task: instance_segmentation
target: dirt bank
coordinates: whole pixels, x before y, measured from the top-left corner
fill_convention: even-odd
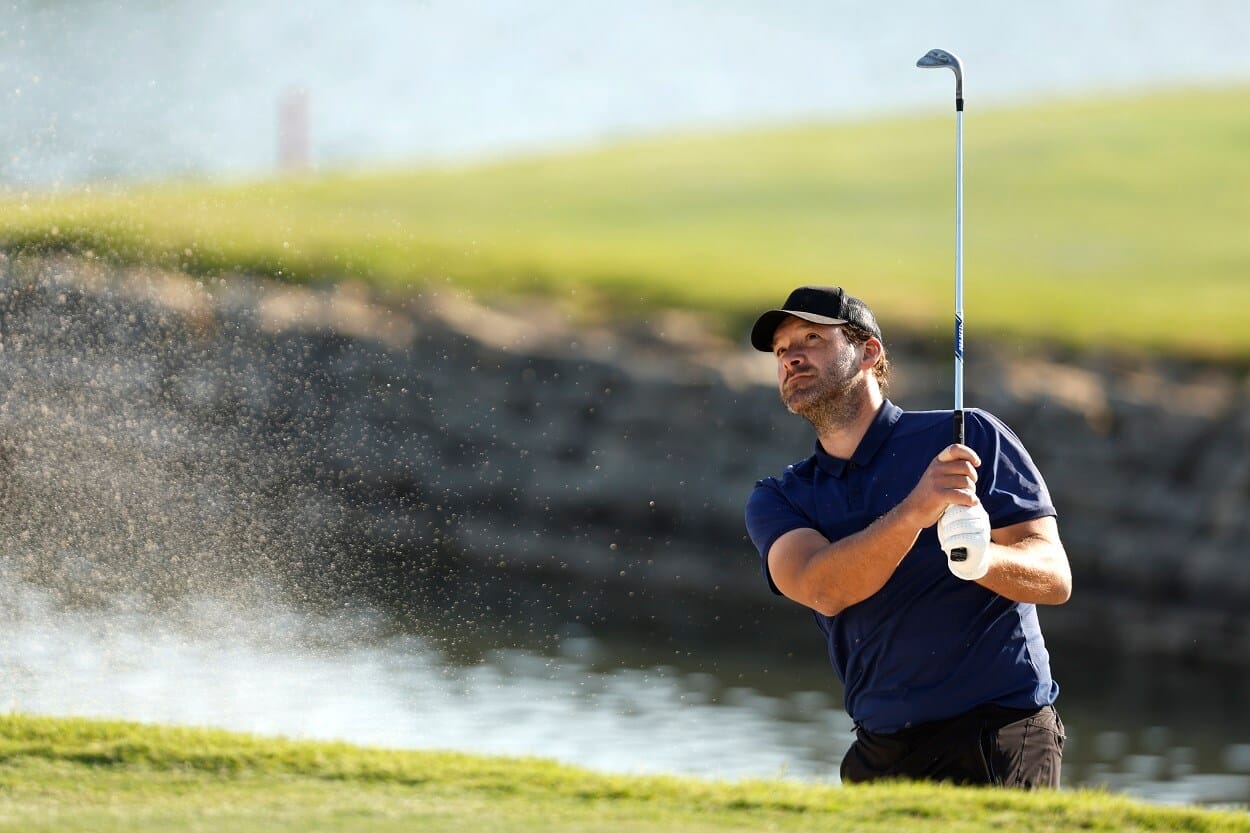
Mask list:
[[[258,572],[314,599],[361,592],[416,617],[436,608],[447,623],[551,635],[569,622],[593,629],[640,628],[669,640],[786,641],[811,626],[803,612],[767,596],[740,517],[752,481],[810,452],[809,429],[777,404],[768,358],[727,340],[689,314],[666,313],[623,326],[584,325],[535,305],[487,309],[446,291],[383,306],[351,286],[310,289],[228,278],[202,283],[178,274],[109,268],[89,261],[48,259],[3,264],[0,428],[6,445],[9,558],[27,580],[112,592],[165,592]],[[1022,435],[1052,487],[1076,578],[1073,602],[1042,614],[1048,637],[1202,661],[1250,663],[1250,563],[1244,542],[1250,537],[1250,386],[1242,369],[1106,356],[1075,358],[978,339],[969,355],[967,400],[998,413]],[[941,337],[890,337],[897,374],[892,398],[906,408],[945,407],[951,375]]]

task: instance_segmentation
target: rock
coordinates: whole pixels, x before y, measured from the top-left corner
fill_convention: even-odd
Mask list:
[[[0,437],[6,449],[4,535],[19,575],[80,595],[183,593],[263,576],[313,598],[359,591],[419,619],[435,609],[454,621],[496,627],[509,620],[556,632],[562,622],[645,629],[667,639],[749,641],[811,626],[802,610],[769,596],[741,519],[752,483],[811,453],[811,429],[779,406],[769,357],[726,341],[695,316],[674,312],[616,328],[575,326],[547,307],[485,309],[447,292],[395,308],[376,303],[359,285],[326,290],[268,285],[232,276],[205,283],[174,274],[49,259],[6,266],[1,292]],[[1039,350],[1024,355],[982,338],[968,361],[968,402],[997,412],[1020,435],[1042,469],[1055,498],[1075,578],[1074,601],[1042,615],[1050,639],[1087,641],[1092,632],[1111,649],[1250,663],[1250,559],[1245,558],[1250,490],[1250,387],[1239,369],[1117,356],[1068,357]],[[897,374],[891,398],[909,409],[949,407],[950,364],[932,344],[902,338],[889,344]]]

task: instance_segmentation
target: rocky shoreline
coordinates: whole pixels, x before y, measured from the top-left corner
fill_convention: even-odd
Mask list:
[[[447,290],[384,304],[353,284],[312,288],[111,267],[81,258],[6,260],[0,286],[0,440],[5,448],[5,511],[0,533],[11,541],[7,567],[21,579],[63,588],[69,600],[109,594],[157,601],[165,594],[269,580],[318,602],[360,593],[415,620],[549,637],[565,629],[638,630],[668,643],[785,644],[810,637],[806,613],[767,594],[742,526],[742,503],[754,480],[810,453],[810,430],[776,403],[770,360],[722,337],[695,316],[673,312],[621,326],[575,324],[559,312],[533,304],[485,309]],[[1076,580],[1072,603],[1041,612],[1049,640],[1210,663],[1250,664],[1250,560],[1245,543],[1250,535],[1250,389],[1244,369],[1107,355],[1081,358],[977,339],[969,355],[967,400],[997,413],[1025,439],[1054,493]],[[884,322],[897,373],[891,398],[907,408],[946,407],[950,381],[942,338],[893,338]]]

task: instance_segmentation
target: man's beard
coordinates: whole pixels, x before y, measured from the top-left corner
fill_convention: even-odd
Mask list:
[[[852,424],[858,416],[865,399],[866,381],[854,366],[843,367],[832,366],[812,380],[808,380],[809,386],[789,393],[781,392],[781,399],[789,411],[808,420],[818,433]]]

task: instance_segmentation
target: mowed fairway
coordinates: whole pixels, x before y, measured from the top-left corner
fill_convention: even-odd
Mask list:
[[[953,302],[954,113],[860,123],[806,126],[732,134],[663,137],[586,151],[453,169],[344,172],[252,183],[175,183],[57,194],[9,194],[0,201],[0,243],[11,251],[52,246],[130,262],[153,262],[211,275],[241,271],[296,279],[357,277],[400,293],[450,285],[477,293],[538,291],[587,314],[639,314],[660,304],[705,307],[733,328],[801,282],[840,283],[872,300],[888,331],[947,332]],[[1059,102],[1017,110],[968,110],[965,127],[967,316],[969,336],[995,334],[1097,347],[1104,344],[1239,360],[1250,356],[1250,102],[1250,87],[1142,97]]]
[[[1097,792],[1028,793],[903,784],[848,788],[781,782],[718,783],[691,779],[602,775],[539,760],[502,759],[446,753],[386,751],[331,744],[267,740],[215,731],[93,721],[10,716],[0,717],[0,831],[302,831],[420,831],[424,833],[632,831],[636,833],[712,833],[722,831],[985,831],[1250,831],[1250,817],[1243,812],[1159,807]]]

